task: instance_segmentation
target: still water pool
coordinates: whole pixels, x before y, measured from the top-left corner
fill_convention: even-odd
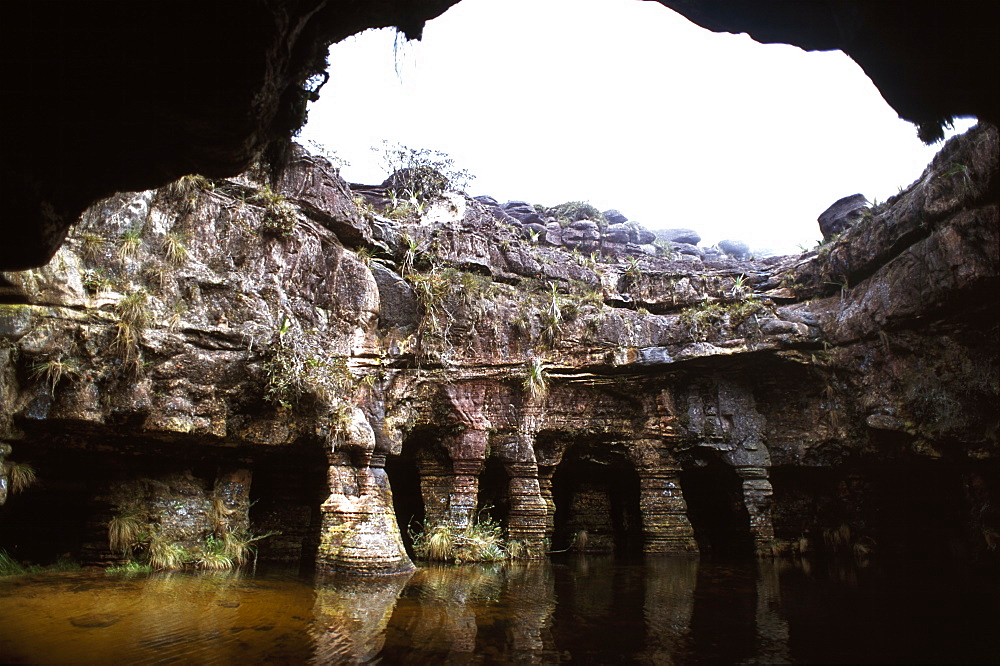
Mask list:
[[[0,579],[0,662],[80,664],[137,663],[582,663],[605,664],[636,663],[997,662],[1000,658],[1000,582],[997,575],[960,567],[904,564],[866,566],[777,562],[726,563],[664,556],[626,562],[608,557],[577,556],[551,562],[423,567],[410,576],[387,579],[309,579],[276,573],[254,575],[181,573],[123,577],[88,571],[43,574]]]

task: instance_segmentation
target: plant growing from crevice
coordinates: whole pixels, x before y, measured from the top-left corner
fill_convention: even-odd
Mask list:
[[[8,487],[11,494],[16,494],[22,492],[34,484],[37,480],[37,473],[33,466],[27,463],[10,461],[3,462],[3,475],[6,476]]]
[[[148,306],[148,292],[140,289],[125,296],[115,304],[114,310],[118,317],[115,327],[115,332],[112,347],[122,359],[124,366],[136,375],[141,371],[140,352],[140,340],[142,335],[149,323],[150,317]]]
[[[532,358],[527,362],[525,378],[522,385],[524,389],[532,399],[542,399],[548,392],[548,378],[546,374],[544,362],[538,358]]]
[[[179,266],[188,260],[189,252],[185,244],[187,239],[185,234],[177,232],[173,232],[168,234],[164,237],[163,244],[164,255],[167,262],[175,266]]]
[[[268,186],[264,185],[247,200],[251,203],[264,207],[264,213],[260,229],[261,233],[283,237],[291,236],[298,224],[298,214],[296,208],[283,196],[276,193]]]
[[[119,239],[117,254],[118,259],[123,263],[134,257],[142,245],[142,237],[141,230],[131,230],[124,233]]]
[[[60,353],[42,360],[33,365],[31,374],[33,378],[40,380],[49,386],[50,395],[54,397],[56,388],[63,379],[74,379],[79,377],[81,373],[80,363],[77,359]]]

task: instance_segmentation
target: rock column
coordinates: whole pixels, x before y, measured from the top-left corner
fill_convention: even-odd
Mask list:
[[[482,430],[468,428],[455,435],[448,448],[452,456],[453,480],[448,500],[448,520],[454,527],[465,528],[474,520],[478,501],[478,477],[483,470],[488,433]]]
[[[527,550],[526,556],[543,557],[546,551],[546,537],[551,530],[552,516],[542,495],[540,487],[538,467],[534,462],[508,463],[507,468],[510,478],[510,505],[508,529],[508,540],[520,542]]]
[[[770,552],[774,541],[774,531],[771,513],[771,498],[773,494],[773,490],[768,478],[767,467],[748,466],[735,468],[742,481],[744,502],[750,517],[750,531],[754,540],[755,550],[759,553]]]
[[[629,442],[630,457],[636,466],[640,481],[640,509],[643,527],[645,552],[679,554],[698,553],[698,547],[694,537],[694,532],[687,515],[687,509],[680,482],[680,467],[670,455],[665,454],[662,442],[657,439],[642,439]]]
[[[328,480],[330,495],[321,507],[322,522],[317,564],[321,571],[333,571],[364,575],[406,573],[414,568],[405,552],[392,506],[392,495],[384,469],[384,455],[374,456],[374,434],[362,411],[355,407],[342,442],[328,452],[329,469]]]

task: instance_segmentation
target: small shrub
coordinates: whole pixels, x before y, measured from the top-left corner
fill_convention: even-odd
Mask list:
[[[178,543],[171,541],[161,533],[156,533],[149,542],[148,549],[148,556],[149,564],[153,569],[164,570],[174,570],[182,568],[188,559],[188,553]]]

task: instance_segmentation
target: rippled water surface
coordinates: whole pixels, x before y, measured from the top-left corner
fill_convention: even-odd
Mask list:
[[[332,663],[381,661],[385,663],[611,663],[950,662],[995,662],[1000,660],[1000,586],[995,575],[959,567],[907,566],[825,566],[771,562],[731,564],[661,556],[633,562],[582,556],[549,563],[423,567],[410,576],[381,579],[317,581],[282,575],[162,574],[124,578],[86,571],[0,579],[0,661],[18,663]]]

